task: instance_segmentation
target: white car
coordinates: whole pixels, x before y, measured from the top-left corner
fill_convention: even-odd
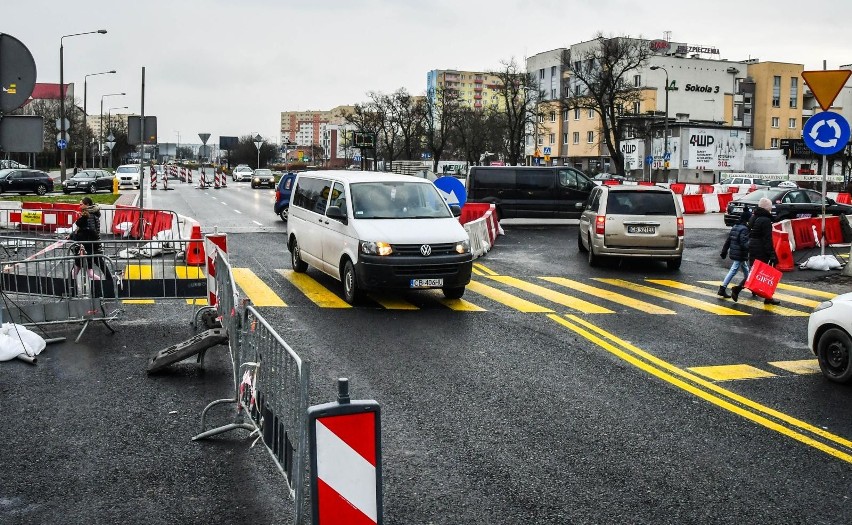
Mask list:
[[[124,165],[121,165],[116,168],[115,175],[119,182],[119,187],[130,186],[137,189],[140,187],[140,177],[139,172],[140,168],[140,164],[128,164]]]
[[[233,169],[232,175],[233,181],[238,182],[245,180],[251,181],[253,176],[253,170],[248,166],[244,165],[240,165]]]
[[[852,366],[850,366],[850,353],[852,346],[852,293],[846,293],[818,305],[810,316],[808,326],[808,343],[811,350],[817,358],[823,375],[832,381],[839,383],[848,383],[852,378]]]

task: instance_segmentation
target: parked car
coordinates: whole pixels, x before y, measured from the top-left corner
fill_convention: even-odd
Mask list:
[[[777,188],[779,189],[761,190],[755,191],[740,199],[729,203],[725,212],[724,221],[727,226],[731,226],[737,222],[744,209],[752,211],[762,197],[767,197],[773,204],[772,213],[773,221],[778,221],[803,217],[817,217],[821,215],[823,198],[820,193],[812,190],[795,188]],[[852,205],[840,204],[827,197],[825,209],[827,215],[845,215],[852,214]]]
[[[612,181],[623,182],[628,179],[625,177],[617,174],[607,173],[600,173],[591,178],[595,183],[599,185],[606,181]]]
[[[467,179],[467,202],[495,203],[499,218],[564,218],[577,219],[580,213],[576,205],[587,201],[589,194],[596,185],[586,175],[570,167],[496,166],[475,166],[470,169]]]
[[[739,191],[751,191],[761,189],[767,189],[770,187],[768,181],[759,178],[743,177],[733,177],[720,181],[720,185],[726,190],[728,185],[738,186]]]
[[[473,260],[468,234],[457,219],[461,212],[458,206],[450,207],[433,183],[422,178],[382,172],[358,172],[324,170],[299,174],[292,192],[289,213],[287,245],[294,271],[305,272],[309,264],[343,283],[343,299],[350,303],[356,303],[364,291],[375,289],[394,289],[415,290],[440,288],[446,298],[460,298],[470,280]]]
[[[847,383],[852,381],[852,366],[850,366],[850,354],[852,347],[852,292],[838,296],[817,306],[810,316],[808,324],[808,340],[809,348],[817,358],[823,375],[830,380],[839,383]]]
[[[251,188],[257,188],[261,186],[267,186],[271,188],[275,187],[275,178],[273,172],[269,169],[255,169],[251,181]]]
[[[0,159],[0,169],[28,169],[28,166],[9,159]]]
[[[245,165],[239,165],[235,167],[232,173],[232,177],[233,181],[238,182],[245,180],[252,180],[253,170],[249,166]]]
[[[275,197],[274,211],[283,221],[287,222],[289,210],[289,206],[293,184],[296,179],[296,174],[292,173],[285,173],[280,179],[276,188]]]
[[[54,190],[54,183],[51,177],[45,172],[33,169],[5,169],[0,171],[0,193],[6,193],[6,192],[23,194],[30,193],[35,193],[39,195],[43,195]]]
[[[140,186],[140,173],[139,175],[140,168],[139,164],[124,164],[126,165],[121,165],[116,168],[115,175],[118,178],[120,187],[125,186],[130,186],[138,189]]]
[[[654,186],[612,186],[600,185],[593,190],[585,206],[579,205],[582,210],[579,224],[578,251],[587,253],[590,267],[597,265],[603,257],[651,258],[665,260],[670,271],[680,269],[684,244],[684,225],[682,211],[674,194],[670,189]]]
[[[777,180],[775,181],[769,181],[768,183],[770,188],[797,188],[799,187],[797,183],[793,181],[785,180]]]
[[[96,169],[88,169],[80,171],[67,180],[63,185],[63,191],[66,195],[77,191],[85,193],[95,193],[100,190],[112,191],[115,176],[107,171]]]

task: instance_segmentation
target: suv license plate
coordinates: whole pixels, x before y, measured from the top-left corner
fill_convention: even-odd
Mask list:
[[[655,226],[628,226],[627,231],[628,233],[649,234],[655,234]]]
[[[439,279],[410,279],[410,288],[424,288],[443,287],[443,278]]]

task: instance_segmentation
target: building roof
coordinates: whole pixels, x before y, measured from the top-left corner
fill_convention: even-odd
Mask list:
[[[31,99],[46,99],[59,100],[63,94],[67,96],[69,89],[73,95],[73,84],[69,83],[64,85],[64,89],[60,92],[60,84],[52,83],[35,83],[33,91],[31,95]]]

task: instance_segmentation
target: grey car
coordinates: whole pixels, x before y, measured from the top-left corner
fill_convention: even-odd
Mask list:
[[[255,169],[251,181],[251,188],[257,188],[261,186],[265,186],[271,188],[275,188],[275,178],[273,172],[269,169]]]

